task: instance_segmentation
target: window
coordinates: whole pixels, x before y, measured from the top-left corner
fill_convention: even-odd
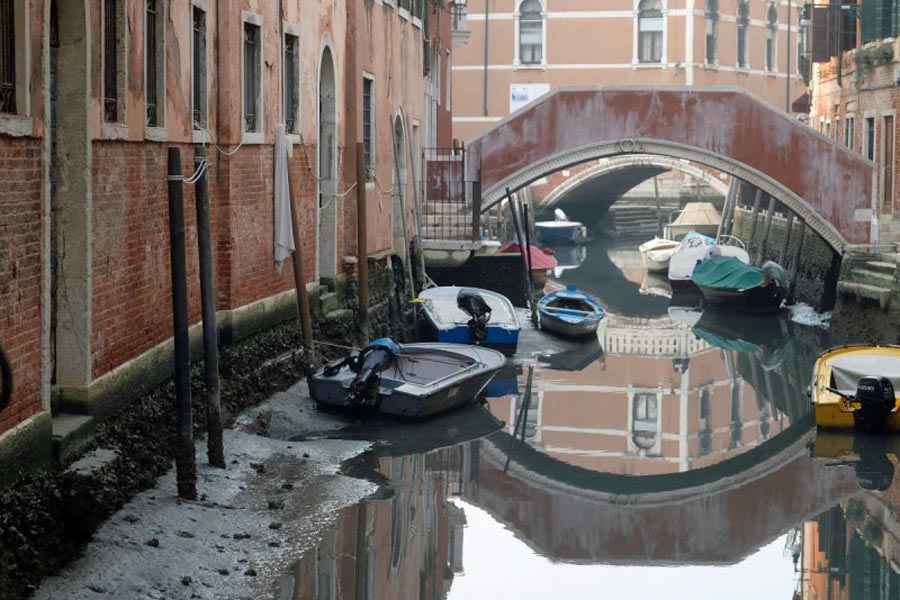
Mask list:
[[[16,18],[14,0],[0,0],[0,113],[17,113],[16,48]]]
[[[864,142],[864,157],[871,161],[874,161],[875,155],[875,138],[876,134],[875,129],[875,117],[869,117],[865,119]]]
[[[639,5],[638,24],[638,60],[642,63],[658,63],[662,62],[663,32],[664,24],[661,0],[642,0]]]
[[[192,123],[194,129],[205,129],[207,125],[207,99],[208,95],[207,84],[207,50],[206,46],[207,32],[206,12],[197,7],[193,7],[192,70]]]
[[[855,117],[845,117],[844,136],[844,143],[846,147],[853,149],[855,144]]]
[[[244,22],[243,41],[243,99],[244,131],[249,132],[256,132],[261,130],[260,99],[260,64],[261,42],[261,29],[259,25],[249,22]]]
[[[434,96],[437,102],[440,106],[442,96],[441,92],[442,76],[443,75],[441,67],[441,55],[440,48],[437,48],[435,54],[435,69],[433,78],[434,86]]]
[[[374,157],[373,134],[373,98],[372,94],[374,81],[370,78],[364,76],[363,83],[363,107],[362,111],[363,119],[363,140],[366,180],[370,182],[374,180]]]
[[[120,110],[119,79],[118,73],[123,57],[122,38],[125,34],[124,27],[120,27],[120,8],[118,0],[104,0],[103,21],[103,104],[104,120],[110,122],[119,121],[123,111]]]
[[[766,35],[766,70],[770,72],[777,72],[776,55],[777,27],[778,16],[775,4],[770,4],[767,12]]]
[[[295,35],[285,35],[284,46],[284,105],[286,130],[291,133],[297,133],[299,129],[299,38]]]
[[[716,62],[717,30],[718,26],[719,14],[718,0],[707,0],[707,5],[705,17],[705,63],[713,66]]]
[[[749,18],[749,4],[747,0],[741,0],[738,7],[737,26],[737,45],[736,66],[740,68],[748,68],[748,63],[747,40],[750,21]]]
[[[145,106],[146,110],[145,121],[147,126],[161,126],[164,106],[164,25],[165,21],[162,14],[164,1],[160,0],[145,0]]]
[[[541,64],[543,60],[543,23],[542,6],[539,0],[525,0],[520,4],[519,19],[519,63],[524,64]]]
[[[832,133],[831,122],[830,120],[825,122],[825,135],[830,138],[832,137]]]
[[[447,111],[451,111],[451,99],[452,91],[451,87],[452,81],[452,55],[448,52],[446,62],[445,85],[445,107]]]
[[[657,436],[658,400],[657,394],[653,392],[641,392],[634,394],[632,410],[632,440],[637,448],[644,450],[650,450],[656,443]]]

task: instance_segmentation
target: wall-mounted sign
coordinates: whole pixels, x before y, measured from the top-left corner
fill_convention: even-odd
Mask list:
[[[550,91],[550,84],[510,84],[510,113],[514,112],[529,103]]]

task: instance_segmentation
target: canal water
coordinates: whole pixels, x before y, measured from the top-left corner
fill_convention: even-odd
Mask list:
[[[664,279],[651,277],[641,267],[635,243],[613,246],[601,240],[586,247],[559,249],[560,267],[553,279],[591,291],[608,309],[596,342],[575,344],[531,330],[523,331],[519,353],[490,385],[486,404],[419,424],[363,426],[340,435],[375,440],[374,450],[351,468],[382,483],[380,493],[339,514],[333,529],[278,582],[278,599],[408,599],[685,598],[804,598],[865,599],[900,598],[900,478],[893,478],[895,457],[884,441],[815,433],[806,391],[815,357],[832,343],[827,326],[804,324],[810,316],[789,312],[775,317],[739,318],[702,312],[697,296],[673,296]]]

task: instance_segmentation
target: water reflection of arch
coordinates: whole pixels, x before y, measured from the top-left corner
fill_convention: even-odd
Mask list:
[[[809,420],[796,424],[760,446],[727,461],[690,472],[639,477],[589,471],[549,457],[501,432],[479,443],[479,467],[463,488],[463,497],[491,513],[543,556],[566,562],[665,564],[669,563],[726,564],[737,562],[795,525],[857,491],[853,475],[844,469],[828,468],[807,456],[806,445],[810,439]],[[506,474],[504,468],[510,447],[513,454]]]

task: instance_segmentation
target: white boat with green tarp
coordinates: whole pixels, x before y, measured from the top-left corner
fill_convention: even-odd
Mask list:
[[[786,290],[784,270],[774,262],[768,262],[761,268],[749,265],[733,257],[717,256],[699,263],[694,269],[692,275],[693,280],[710,306],[742,312],[761,313],[780,311]]]

